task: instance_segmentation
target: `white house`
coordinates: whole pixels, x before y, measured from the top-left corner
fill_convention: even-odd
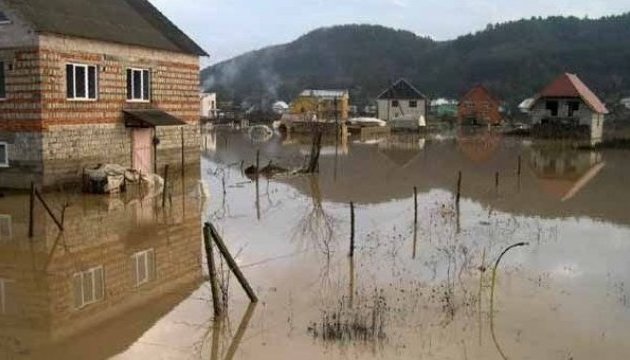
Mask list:
[[[200,93],[201,107],[201,114],[202,118],[213,119],[217,117],[218,108],[217,107],[217,97],[216,93]]]
[[[604,118],[609,112],[604,103],[574,74],[565,73],[558,77],[540,92],[530,106],[530,112],[532,119],[532,124],[540,130],[542,135],[561,136],[568,132],[581,133],[592,140],[601,140],[603,134]]]
[[[413,120],[414,124],[417,121],[420,127],[426,125],[425,120],[427,114],[429,102],[428,98],[407,81],[401,78],[389,88],[382,92],[377,98],[378,118],[392,124],[399,122],[403,122],[407,123]]]

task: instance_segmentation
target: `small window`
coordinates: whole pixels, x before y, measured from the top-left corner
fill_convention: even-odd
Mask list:
[[[546,110],[548,110],[549,111],[551,116],[553,117],[557,117],[558,115],[559,105],[558,101],[547,101],[546,104]]]
[[[0,11],[0,25],[4,25],[11,24],[11,20],[8,17],[4,12]]]
[[[0,100],[5,99],[6,99],[6,87],[5,68],[5,63],[1,61],[0,62]]]
[[[580,108],[580,102],[578,101],[571,101],[567,103],[568,107],[568,115],[569,117],[573,117],[575,114],[575,113],[579,112]]]
[[[92,65],[68,64],[66,67],[66,81],[67,99],[72,100],[96,100],[97,96],[97,71],[96,66]]]
[[[0,243],[9,241],[12,237],[12,219],[10,215],[4,215],[0,214]]]
[[[73,285],[75,305],[75,309],[80,309],[86,306],[104,300],[104,271],[102,265],[73,275]]]
[[[418,104],[418,102],[414,100],[410,100],[412,101],[409,101],[409,107],[412,108],[417,108]]]
[[[399,101],[397,100],[393,100],[392,103],[392,107],[399,107]]]
[[[151,82],[149,70],[143,69],[127,69],[127,101],[141,101],[145,102],[150,100],[150,82]]]
[[[8,148],[8,144],[5,142],[0,142],[0,168],[4,168],[9,167]]]
[[[155,254],[153,248],[145,251],[139,252],[131,256],[132,264],[132,274],[135,286],[139,287],[152,281],[156,279],[155,260]]]

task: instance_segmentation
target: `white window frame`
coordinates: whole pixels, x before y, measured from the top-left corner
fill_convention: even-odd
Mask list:
[[[125,74],[127,77],[126,82],[126,86],[127,92],[129,90],[128,83],[131,82],[131,93],[127,93],[127,102],[136,103],[148,103],[151,101],[152,93],[151,89],[152,79],[152,74],[150,69],[146,68],[134,68],[130,67],[126,69]],[[140,72],[140,80],[141,98],[135,98],[134,95],[135,91],[134,72]],[[144,96],[144,74],[145,70],[148,74],[148,96],[146,99]],[[131,77],[127,76],[128,75],[128,71],[131,71]]]
[[[156,271],[156,261],[155,252],[153,248],[145,250],[136,253],[131,256],[133,269],[131,270],[135,272],[134,280],[135,278],[135,287],[140,287],[155,280],[157,276]],[[145,278],[140,279],[140,263],[139,258],[144,257],[144,270]],[[153,267],[151,270],[148,259],[150,255],[153,260],[151,263]]]
[[[79,310],[84,308],[89,305],[97,303],[103,301],[105,297],[105,293],[106,285],[104,267],[102,266],[98,266],[87,270],[73,274],[72,281],[73,301],[76,301],[75,297],[75,293],[76,289],[74,287],[77,282],[74,281],[76,277],[81,277],[81,303],[77,306],[76,302],[74,305],[75,309]],[[84,277],[90,276],[92,283],[92,296],[91,300],[86,300],[86,296],[84,286]],[[101,271],[102,275],[102,297],[97,299],[97,293],[96,282],[95,280],[97,271]]]
[[[0,158],[0,168],[8,168],[9,166],[9,147],[7,142],[4,142],[0,141],[0,147],[4,147],[5,149],[5,158],[3,159]]]
[[[89,101],[93,102],[98,100],[99,96],[99,67],[95,65],[76,63],[67,63],[66,66],[66,72],[67,70],[67,66],[72,66],[73,74],[73,97],[68,97],[67,90],[67,85],[66,88],[66,97],[68,101]],[[84,68],[85,80],[85,97],[77,97],[77,83],[76,68]],[[95,74],[95,97],[90,99],[89,94],[89,68],[94,68]],[[67,73],[66,75],[66,82],[67,80]]]
[[[0,228],[1,228],[3,221],[6,225],[7,230],[8,228],[8,233],[7,237],[5,237],[0,230],[0,243],[1,243],[7,240],[11,240],[13,235],[12,232],[12,219],[11,215],[1,214],[0,215]]]

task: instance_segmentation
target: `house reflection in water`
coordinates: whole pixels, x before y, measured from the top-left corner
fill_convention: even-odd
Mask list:
[[[160,198],[127,201],[97,196],[47,194],[46,198],[56,213],[67,200],[71,204],[65,211],[64,232],[60,233],[39,203],[35,208],[35,237],[28,239],[29,197],[25,195],[11,195],[0,200],[0,332],[0,356],[55,359],[106,359],[125,349],[134,342],[158,320],[200,285],[202,277],[200,262],[200,207],[198,200],[184,195],[184,188],[192,189],[193,183],[183,185],[181,181],[173,181],[172,201],[162,210]]]
[[[548,148],[542,146],[533,148],[530,154],[530,163],[533,170],[540,182],[542,188],[547,194],[560,199],[566,201],[572,198],[592,180],[596,177],[605,166],[602,154],[594,151],[580,151],[568,149]]]

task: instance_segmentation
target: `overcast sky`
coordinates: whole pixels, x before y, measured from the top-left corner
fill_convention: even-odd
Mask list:
[[[155,5],[211,54],[210,63],[215,63],[258,48],[288,42],[313,29],[324,26],[353,23],[368,23],[409,30],[439,40],[451,39],[464,34],[485,28],[487,24],[535,16],[564,15],[587,16],[593,18],[630,11],[630,0],[417,0],[149,0]]]

